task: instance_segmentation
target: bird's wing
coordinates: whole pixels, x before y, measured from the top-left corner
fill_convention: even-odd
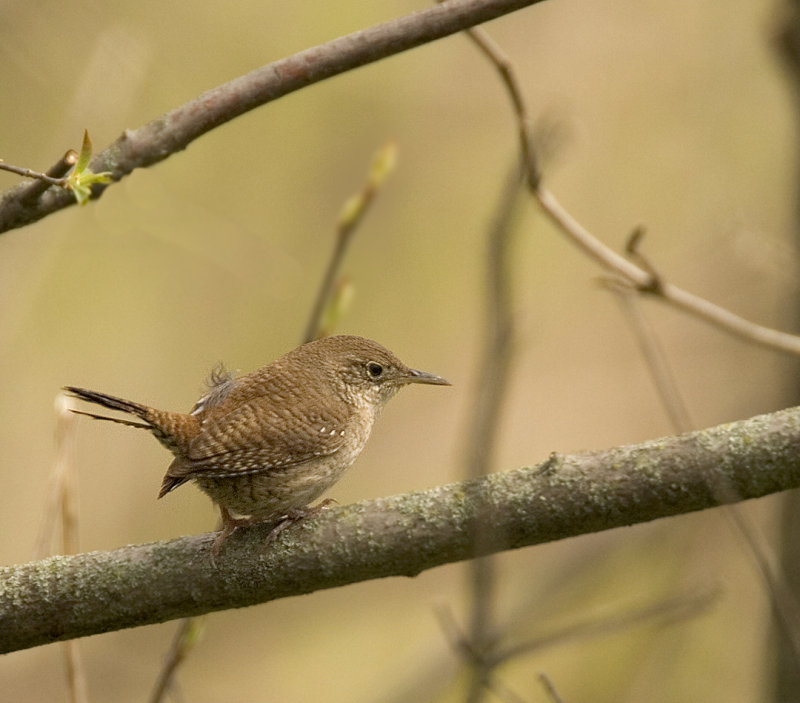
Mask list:
[[[333,454],[346,442],[345,427],[348,408],[330,407],[330,404],[321,405],[318,400],[307,402],[297,399],[291,405],[291,412],[276,413],[274,400],[261,396],[239,404],[226,414],[218,416],[212,414],[202,420],[200,433],[190,442],[186,457],[181,461],[176,461],[168,473],[176,478],[189,475],[214,473],[224,470],[226,474],[270,471],[297,464],[314,458]]]

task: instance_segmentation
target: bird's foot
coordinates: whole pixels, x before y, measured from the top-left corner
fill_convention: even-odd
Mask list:
[[[276,540],[279,534],[292,525],[303,520],[314,517],[324,510],[332,504],[336,503],[335,499],[328,498],[313,506],[308,506],[288,511],[273,528],[268,535],[266,544],[270,544]]]
[[[222,524],[212,545],[211,550],[211,564],[216,567],[216,559],[219,555],[222,545],[235,530],[238,527],[245,527],[265,521],[259,518],[234,518],[227,509],[220,506],[220,510],[222,519]]]
[[[245,527],[268,522],[275,522],[274,518],[266,517],[234,518],[227,509],[220,507],[222,524],[211,547],[211,564],[216,567],[216,560],[223,544],[238,527]],[[303,520],[314,517],[336,501],[328,498],[316,505],[290,510],[277,521],[267,537],[266,543],[270,544],[276,540],[279,534],[288,527]]]

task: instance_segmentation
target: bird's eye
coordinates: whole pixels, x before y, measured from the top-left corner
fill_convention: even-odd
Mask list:
[[[384,371],[383,365],[375,362],[369,362],[367,365],[367,370],[371,378],[376,379],[381,377]]]

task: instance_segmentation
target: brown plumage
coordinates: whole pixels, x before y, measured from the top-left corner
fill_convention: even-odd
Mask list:
[[[238,526],[259,521],[295,520],[315,511],[306,507],[339,479],[363,449],[380,409],[402,386],[412,383],[449,385],[444,378],[408,368],[388,350],[370,340],[354,336],[334,336],[304,344],[270,364],[235,380],[220,367],[212,373],[208,391],[189,413],[165,412],[106,394],[75,387],[64,387],[72,396],[138,417],[140,421],[123,420],[81,411],[74,411],[95,418],[147,429],[176,456],[163,479],[158,498],[191,479],[219,505],[224,525],[211,551],[216,555],[227,536]],[[231,515],[250,516],[245,520]],[[276,531],[288,522],[282,521]]]

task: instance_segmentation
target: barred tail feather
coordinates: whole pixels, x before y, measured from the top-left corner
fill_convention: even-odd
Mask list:
[[[152,429],[152,425],[147,419],[148,407],[120,398],[91,390],[75,387],[67,386],[63,388],[70,396],[114,410],[134,415],[143,419],[146,423],[140,423],[132,421],[119,419],[77,410],[71,410],[77,414],[82,414],[97,419],[105,420],[136,427]]]
[[[85,411],[69,408],[70,412],[79,415],[81,415],[95,419],[113,422],[123,425],[151,430],[153,429],[151,425],[143,422],[139,422],[106,416]]]

